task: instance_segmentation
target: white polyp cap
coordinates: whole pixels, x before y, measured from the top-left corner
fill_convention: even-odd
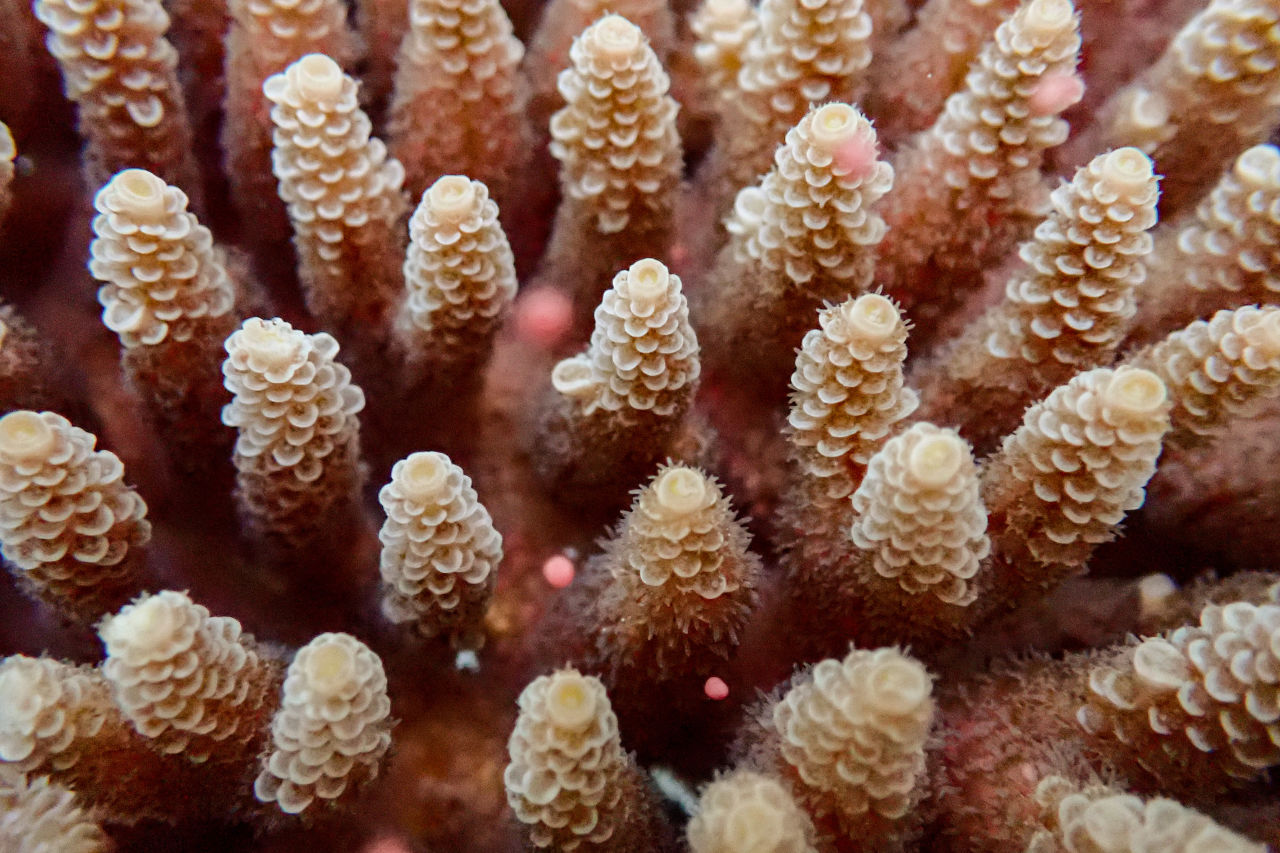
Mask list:
[[[121,645],[138,649],[151,649],[164,648],[172,642],[182,623],[176,604],[165,595],[153,595],[135,604],[124,608],[119,614],[107,620],[101,629],[101,635],[110,655],[113,646]]]
[[[296,81],[300,94],[308,100],[317,101],[332,101],[341,94],[344,76],[341,67],[331,58],[321,53],[313,53],[302,57],[293,64],[296,69]]]
[[[1148,89],[1143,88],[1138,90],[1131,98],[1128,105],[1128,119],[1136,128],[1147,129],[1163,127],[1170,121],[1170,109],[1167,99],[1161,95]]]
[[[562,671],[551,676],[551,681],[546,694],[546,709],[550,721],[559,728],[571,730],[580,730],[586,728],[596,716],[597,710],[596,694],[587,678],[574,671]]]
[[[721,21],[734,22],[740,20],[750,13],[750,4],[745,0],[706,0],[702,7],[710,16]]]
[[[1052,36],[1071,25],[1074,10],[1070,0],[1032,0],[1028,7],[1024,22],[1025,31],[1031,36]]]
[[[1116,370],[1111,380],[1104,390],[1102,396],[1105,405],[1115,410],[1132,415],[1153,414],[1165,404],[1167,397],[1167,390],[1162,380],[1153,372],[1141,368],[1123,367]]]
[[[1103,155],[1101,176],[1110,186],[1123,193],[1141,190],[1148,186],[1154,174],[1153,163],[1147,155],[1135,147],[1123,147]]]
[[[305,662],[303,674],[309,687],[319,693],[326,695],[335,695],[347,689],[355,677],[356,661],[351,647],[335,638],[326,640],[311,646]]]
[[[0,419],[0,454],[24,460],[34,459],[46,456],[52,450],[55,438],[53,430],[38,413],[28,410],[20,410],[9,414]]]
[[[568,397],[582,397],[589,396],[597,386],[590,362],[584,356],[576,356],[561,360],[553,369],[551,379],[553,388],[558,392]]]
[[[436,215],[449,220],[461,219],[473,208],[477,193],[471,180],[461,175],[449,175],[439,178],[425,193],[425,198],[431,209]]]
[[[1272,144],[1262,144],[1248,149],[1237,158],[1234,168],[1235,175],[1242,181],[1252,186],[1260,186],[1274,188],[1280,183],[1280,151]]]
[[[694,512],[705,505],[709,485],[704,475],[695,469],[684,467],[676,467],[663,472],[654,483],[654,492],[659,506],[671,514],[682,515]]]
[[[900,318],[899,311],[892,301],[880,294],[865,294],[841,306],[841,310],[850,336],[872,344],[884,341],[892,334]]]
[[[155,220],[165,215],[167,186],[163,180],[150,172],[142,169],[128,169],[118,173],[111,181],[109,185],[114,191],[116,199],[122,212],[136,219]]]
[[[753,224],[758,223],[763,217],[767,204],[767,196],[762,188],[755,186],[748,186],[739,191],[735,198],[734,205],[734,212],[737,218],[743,222]]]
[[[1247,338],[1255,345],[1270,359],[1280,355],[1280,308],[1272,306],[1262,308],[1255,323],[1247,332]]]
[[[36,661],[16,656],[0,669],[0,730],[7,728],[26,729],[45,706],[36,685],[37,666],[32,666]]]
[[[1151,638],[1144,641],[1135,649],[1133,657],[1133,670],[1142,681],[1153,687],[1169,690],[1175,690],[1182,686],[1190,676],[1190,668],[1187,659],[1172,643],[1160,638]]]
[[[783,816],[767,802],[753,799],[732,804],[724,825],[721,849],[763,851],[773,850],[783,838],[784,830],[782,823]]]
[[[593,36],[592,40],[600,49],[605,58],[624,58],[635,53],[643,43],[644,35],[638,27],[620,15],[611,14],[604,17],[587,30]]]
[[[268,323],[251,317],[238,333],[238,341],[254,359],[270,368],[278,368],[297,362],[301,353],[300,343],[290,327],[275,323]]]
[[[637,261],[631,265],[628,271],[628,292],[631,299],[644,304],[654,304],[666,295],[670,277],[670,273],[665,265],[655,259],[650,258]]]
[[[438,452],[417,452],[410,455],[396,466],[399,483],[405,494],[411,499],[426,500],[440,495],[448,479],[450,463],[447,457]]]
[[[908,463],[909,471],[913,478],[926,488],[935,488],[945,485],[957,474],[967,454],[967,448],[963,440],[955,434],[948,431],[927,436],[916,444],[909,454]]]
[[[930,698],[932,686],[928,675],[921,663],[902,655],[878,663],[869,678],[869,690],[865,700],[868,706],[881,714],[889,716],[902,716],[913,712]]]
[[[811,126],[814,143],[829,150],[852,138],[858,131],[861,117],[857,110],[848,104],[840,103],[830,103],[819,108],[814,115]]]

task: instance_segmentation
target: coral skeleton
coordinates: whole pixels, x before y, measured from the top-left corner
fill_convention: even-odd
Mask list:
[[[856,103],[864,87],[866,69],[871,62],[872,19],[862,0],[823,0],[817,3],[794,0],[763,0],[758,11],[758,26],[745,47],[733,97],[724,102],[709,181],[713,198],[722,206],[730,202],[740,189],[756,184],[774,161],[774,151],[787,133],[816,105],[831,101]]]
[[[716,259],[704,310],[717,363],[763,364],[781,380],[792,364],[794,351],[813,324],[813,316],[825,300],[842,301],[871,287],[878,245],[885,234],[885,223],[871,207],[892,187],[894,169],[878,159],[875,132],[865,117],[849,104],[830,103],[809,111],[786,135],[786,142],[775,151],[773,167],[758,185],[741,190],[726,225],[731,238]]]
[[[333,330],[346,332],[358,341],[379,338],[389,310],[402,285],[403,242],[398,229],[407,203],[401,191],[405,168],[387,155],[384,143],[370,137],[371,123],[357,103],[357,85],[329,56],[310,53],[263,82],[263,92],[274,105],[270,113],[275,127],[272,163],[294,230],[294,244],[299,256],[299,273],[310,311]]]
[[[359,423],[356,415],[365,407],[362,390],[351,383],[349,369],[334,360],[339,348],[336,339],[325,333],[307,335],[282,320],[249,319],[226,340],[227,357],[223,367],[225,383],[233,398],[222,411],[222,422],[239,430],[233,457],[237,472],[236,496],[247,529],[255,536],[276,540],[288,547],[304,547],[315,542],[329,524],[343,520],[353,511],[362,478],[359,457]]]
[[[513,255],[498,218],[499,211],[485,184],[456,174],[438,179],[424,194],[409,224],[410,241],[403,268],[405,295],[395,320],[394,337],[405,364],[406,386],[428,381],[433,387],[459,396],[468,383],[474,392],[502,317],[518,290]]]
[[[146,504],[139,494],[123,482],[124,466],[111,451],[95,450],[96,438],[56,413],[19,410],[0,418],[0,551],[24,586],[65,615],[88,624],[125,602],[140,586],[144,550],[151,536]]]
[[[588,570],[601,574],[599,591],[584,617],[587,635],[594,637],[595,655],[613,695],[631,691],[640,683],[650,690],[667,680],[705,678],[735,650],[755,604],[761,568],[759,558],[747,550],[750,538],[716,480],[695,468],[677,465],[664,467],[639,492],[633,504]]]
[[[617,720],[602,682],[570,668],[534,679],[520,694],[518,718],[508,744],[509,762],[503,775],[509,805],[524,827],[526,839],[533,848],[606,853],[640,850],[662,851],[670,848],[670,833],[655,798],[633,760],[621,748]]]
[[[923,332],[931,333],[943,316],[977,288],[982,270],[998,262],[1028,232],[1045,205],[1040,167],[1044,152],[1067,139],[1067,123],[1057,115],[1070,104],[1070,99],[1054,101],[1041,110],[1033,103],[1037,90],[1053,81],[1074,76],[1080,41],[1077,16],[1070,0],[1026,0],[997,29],[970,68],[963,88],[948,98],[943,112],[929,129],[916,136],[893,162],[899,179],[881,209],[889,228],[877,277]]]
[[[277,191],[277,182],[272,165],[274,127],[271,118],[271,103],[263,93],[263,82],[272,75],[284,71],[288,65],[311,53],[323,53],[344,67],[354,60],[356,51],[355,37],[348,28],[346,6],[338,0],[227,0],[232,20],[226,39],[226,96],[220,141],[232,198],[238,213],[254,222],[255,231],[264,243],[284,239],[291,233],[285,205]]]
[[[55,358],[49,345],[49,339],[35,328],[10,305],[0,302],[0,411],[5,413],[19,409],[43,409],[68,410],[64,396],[54,390],[59,378],[54,368]]]
[[[1268,0],[1212,0],[1178,32],[1160,58],[1137,79],[1108,99],[1095,125],[1098,133],[1088,140],[1097,147],[1138,144],[1152,157],[1165,180],[1163,208],[1173,212],[1196,199],[1241,150],[1264,141],[1280,122],[1277,112],[1280,103],[1280,8]]]
[[[1254,605],[1238,601],[1223,606],[1210,604],[1201,612],[1199,622],[1138,643],[1096,663],[1088,672],[1089,699],[1076,715],[1083,729],[1105,742],[1107,756],[1120,772],[1133,779],[1158,779],[1163,790],[1188,791],[1236,783],[1256,777],[1280,762],[1280,720],[1276,646],[1280,638],[1280,605]]]
[[[443,453],[417,452],[395,464],[390,481],[378,494],[387,517],[378,535],[382,544],[380,569],[383,585],[382,611],[392,622],[409,624],[424,636],[446,635],[461,649],[476,649],[485,642],[481,624],[496,581],[496,570],[502,559],[502,540],[484,506],[480,503],[470,478]]]
[[[390,703],[382,661],[370,648],[347,633],[325,633],[317,637],[297,652],[286,673],[280,707],[271,722],[271,742],[254,785],[254,793],[263,803],[274,803],[287,815],[302,812],[315,804],[337,806],[376,777],[391,742]]]
[[[409,5],[409,29],[400,45],[389,125],[391,154],[406,167],[405,186],[415,199],[440,176],[457,172],[484,183],[496,197],[506,200],[508,187],[525,156],[528,137],[524,121],[522,84],[517,72],[524,51],[499,0],[414,0]]]
[[[815,853],[812,823],[785,787],[775,778],[740,769],[716,780],[701,792],[698,811],[689,822],[686,835],[691,853]]]
[[[1012,600],[1024,598],[1033,590],[1047,588],[1082,570],[1095,547],[1114,538],[1125,514],[1143,505],[1146,484],[1153,474],[1170,421],[1168,391],[1158,375],[1140,368],[1124,367],[1115,370],[1100,368],[1081,373],[1027,410],[1021,426],[1004,440],[1002,448],[985,463],[982,474],[982,498],[991,519],[999,519],[988,528],[996,560],[986,606],[995,607],[997,596]]]
[[[1257,844],[1221,826],[1208,817],[1175,801],[1164,798],[1144,799],[1103,785],[1082,788],[1064,777],[1047,777],[1036,788],[1035,796],[1044,813],[1043,823],[1045,828],[1032,837],[1026,849],[1028,853],[1145,853],[1158,850],[1180,853],[1211,850],[1223,853],[1263,853],[1265,845]]]
[[[821,832],[836,832],[860,850],[902,850],[918,831],[920,816],[916,808],[927,786],[925,747],[935,717],[931,677],[921,664],[894,648],[873,650],[852,650],[841,660],[826,658],[796,678],[788,690],[762,715],[763,724],[772,729],[752,753],[749,764],[779,775]],[[818,849],[836,849],[828,842]]]
[[[1243,152],[1191,214],[1175,219],[1156,232],[1155,246],[1148,262],[1149,274],[1128,342],[1149,343],[1198,319],[1207,319],[1215,310],[1258,302],[1275,302],[1280,296],[1280,282],[1274,270],[1280,265],[1280,157],[1280,151],[1273,145],[1258,145]]]
[[[199,173],[192,152],[192,131],[177,76],[178,53],[165,37],[170,18],[158,0],[100,0],[90,3],[76,3],[65,0],[39,0],[32,7],[49,32],[45,43],[61,69],[65,94],[77,107],[79,129],[87,144],[84,161],[87,184],[94,187],[103,185],[119,170],[130,167],[146,168],[193,194],[200,190]]]
[[[1124,148],[1101,155],[1077,172],[1072,183],[1061,185],[1052,195],[1053,212],[1036,228],[1034,239],[1023,244],[1018,254],[1026,267],[1014,273],[1005,286],[1004,299],[968,328],[927,368],[912,375],[924,398],[920,416],[931,420],[946,416],[959,423],[961,430],[983,454],[1013,429],[1027,406],[1084,369],[1109,364],[1125,338],[1135,310],[1136,294],[1146,275],[1145,259],[1153,247],[1149,230],[1156,224],[1157,181],[1150,160],[1135,148]]]
[[[187,209],[187,195],[148,171],[132,169],[119,172],[95,197],[94,240],[91,245],[90,273],[103,283],[98,295],[105,325],[120,338],[125,377],[144,400],[171,446],[186,459],[198,458],[212,447],[225,452],[230,442],[217,417],[227,398],[221,379],[224,340],[237,328],[236,290],[228,274],[223,253],[214,246],[212,234]]]
[[[107,656],[101,670],[112,688],[113,699],[138,732],[150,740],[152,747],[164,753],[179,753],[192,762],[245,760],[254,758],[263,746],[261,737],[274,710],[278,681],[273,667],[258,654],[251,637],[244,635],[239,622],[229,617],[215,617],[182,593],[166,591],[143,597],[103,620],[99,628]]]
[[[681,177],[681,148],[675,120],[679,105],[668,95],[669,79],[641,29],[620,15],[610,14],[588,27],[574,42],[570,52],[571,64],[559,77],[559,90],[566,104],[551,118],[551,153],[559,162],[562,197],[543,262],[543,276],[573,294],[579,324],[590,316],[613,272],[645,257],[665,258],[672,238],[675,196]]]
[[[540,450],[539,471],[548,483],[587,486],[640,480],[668,454],[692,401],[701,371],[697,336],[689,322],[687,302],[679,279],[660,262],[647,257],[617,274],[595,313],[595,326],[587,351],[559,362],[552,371],[550,392],[537,437]]]
[[[28,779],[6,765],[0,765],[0,848],[11,853],[106,853],[114,848],[96,819],[78,804],[74,793],[65,787],[49,781],[47,777]]]
[[[1151,370],[1163,380],[1172,398],[1171,427],[1165,443],[1186,447],[1204,443],[1210,437],[1222,432],[1225,426],[1258,410],[1280,387],[1280,307],[1271,305],[1260,308],[1250,306],[1217,312],[1209,321],[1199,320],[1162,341],[1131,356],[1125,363]]]

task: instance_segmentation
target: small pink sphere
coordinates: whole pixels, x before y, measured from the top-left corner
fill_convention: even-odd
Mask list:
[[[851,176],[859,180],[868,178],[873,173],[878,152],[875,137],[859,133],[840,145],[833,153],[836,165]]]
[[[569,331],[572,323],[572,305],[570,299],[558,290],[548,287],[543,287],[530,291],[516,305],[515,323],[518,336],[526,342],[549,348],[557,345]]]
[[[1028,105],[1032,112],[1038,115],[1045,116],[1058,114],[1080,101],[1084,93],[1084,83],[1077,75],[1069,73],[1054,73],[1045,76],[1037,84],[1028,101]]]
[[[550,586],[557,589],[563,589],[567,587],[573,582],[575,575],[575,567],[571,560],[564,555],[558,554],[546,560],[542,568],[543,577]]]
[[[707,679],[704,686],[704,693],[710,699],[717,701],[725,699],[729,694],[729,688],[725,681],[718,677],[713,676]]]

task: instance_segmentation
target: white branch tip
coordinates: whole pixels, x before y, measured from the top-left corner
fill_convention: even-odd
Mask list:
[[[951,481],[960,469],[967,455],[966,443],[956,433],[944,432],[927,437],[920,441],[911,451],[908,462],[909,470],[913,478],[926,488],[938,488]]]
[[[127,169],[116,174],[108,185],[114,192],[118,201],[121,205],[121,212],[137,219],[154,221],[164,217],[166,206],[166,194],[167,186],[163,180],[152,173],[142,169]]]
[[[648,258],[637,261],[631,265],[628,271],[628,292],[631,299],[646,305],[652,305],[662,299],[666,294],[670,278],[670,274],[666,266],[656,259]]]
[[[654,490],[659,507],[674,515],[685,515],[696,511],[705,505],[709,485],[704,475],[695,469],[684,467],[676,467],[663,472],[654,484]]]
[[[472,181],[463,175],[448,175],[440,178],[425,191],[424,198],[432,211],[442,218],[453,221],[461,219],[474,207],[477,194]]]
[[[1033,37],[1051,37],[1071,25],[1074,13],[1074,9],[1070,0],[1032,0],[1028,8],[1024,21],[1026,32]]]
[[[632,55],[639,49],[644,39],[642,31],[621,15],[611,14],[604,17],[583,34],[592,33],[594,43],[600,47],[605,58],[614,59],[623,59]]]
[[[36,459],[47,454],[52,450],[54,442],[54,432],[38,413],[28,410],[21,410],[9,414],[0,419],[0,454],[24,460]]]
[[[592,686],[585,677],[575,671],[561,671],[551,676],[551,681],[546,694],[546,708],[548,716],[552,723],[559,728],[574,731],[586,728],[596,716],[596,696]]]
[[[1103,392],[1103,403],[1108,407],[1130,415],[1147,415],[1156,413],[1167,401],[1167,390],[1162,380],[1153,372],[1139,368],[1123,367],[1118,369]]]
[[[298,88],[301,95],[309,100],[322,102],[335,100],[341,94],[344,76],[341,68],[333,59],[326,55],[314,52],[303,57],[296,62]]]
[[[312,647],[305,663],[304,675],[309,686],[317,692],[326,695],[336,695],[341,693],[351,685],[355,677],[356,663],[353,653],[347,645],[336,640],[331,640]]]
[[[1113,187],[1125,193],[1142,190],[1152,179],[1154,174],[1154,166],[1149,157],[1137,148],[1125,147],[1103,154],[1102,177]]]
[[[435,452],[416,452],[407,457],[399,468],[398,472],[400,484],[409,498],[419,500],[426,500],[439,496],[447,482],[450,464],[448,459],[442,454]]]

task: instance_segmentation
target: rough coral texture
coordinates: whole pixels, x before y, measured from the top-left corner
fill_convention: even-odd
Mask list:
[[[96,819],[78,804],[72,791],[43,777],[28,780],[21,774],[4,765],[0,765],[0,848],[10,853],[106,853],[114,848]]]
[[[1180,30],[1158,61],[1104,106],[1097,125],[1101,130],[1095,143],[1101,147],[1141,143],[1166,178],[1164,208],[1171,211],[1193,202],[1243,148],[1263,142],[1280,121],[1276,116],[1280,92],[1280,8],[1267,0],[1214,0]],[[1134,112],[1153,112],[1167,120],[1150,122],[1156,129],[1130,141],[1125,135],[1149,122],[1133,121]]]
[[[623,853],[634,850],[663,850],[670,832],[638,768],[621,747],[617,722],[603,684],[598,679],[567,669],[534,679],[518,697],[519,715],[507,746],[510,760],[503,775],[509,805],[524,828],[526,838],[534,848],[605,853]]]
[[[758,558],[748,550],[750,535],[737,518],[718,482],[698,469],[685,466],[665,466],[639,492],[633,504],[588,570],[609,575],[594,603],[588,634],[594,638],[596,653],[612,687],[624,688],[628,682],[654,683],[700,675],[704,678],[735,651],[756,601],[761,566]]]
[[[1172,427],[1166,441],[1185,447],[1202,444],[1232,422],[1257,411],[1280,387],[1280,308],[1270,305],[1260,308],[1251,306],[1217,312],[1208,322],[1201,320],[1130,357],[1126,363],[1152,370],[1165,382],[1173,402],[1171,414]]]
[[[227,357],[223,367],[225,385],[234,398],[222,411],[222,422],[239,430],[233,458],[237,471],[237,498],[247,526],[255,535],[279,538],[294,546],[314,541],[330,522],[343,516],[357,496],[362,474],[359,464],[359,423],[356,416],[364,407],[364,393],[351,382],[349,369],[334,360],[339,348],[336,339],[325,333],[307,335],[281,320],[248,319],[226,342]]]
[[[356,82],[344,73],[334,60],[322,54],[309,54],[263,82],[264,96],[274,104],[270,115],[275,126],[272,162],[281,197],[288,206],[299,262],[299,274],[310,311],[331,328],[350,331],[356,338],[376,336],[401,287],[402,241],[399,222],[407,206],[403,193],[404,167],[388,155],[383,141],[371,137],[371,121],[358,105]]]
[[[255,757],[275,703],[278,686],[273,667],[260,656],[250,636],[243,634],[239,621],[229,617],[215,617],[183,593],[167,591],[141,598],[105,619],[98,629],[108,654],[101,670],[112,687],[113,699],[138,732],[162,753],[177,753],[196,764],[213,760],[234,760]]]
[[[526,155],[528,142],[523,109],[523,90],[517,70],[525,48],[513,34],[511,23],[498,0],[414,0],[409,5],[409,29],[400,45],[394,95],[389,119],[390,153],[406,167],[405,185],[415,199],[441,175],[457,173],[482,182],[501,199]]]
[[[1124,148],[1101,155],[1051,194],[1052,212],[1036,229],[1034,238],[1021,246],[1019,255],[1026,267],[1014,273],[1005,286],[1005,299],[964,331],[960,339],[945,349],[925,376],[913,376],[925,395],[924,416],[958,418],[964,433],[984,452],[1015,427],[1025,407],[1082,370],[1109,363],[1125,338],[1135,311],[1136,294],[1146,277],[1145,259],[1152,249],[1150,230],[1157,222],[1158,181],[1149,159],[1135,148]]]
[[[922,422],[893,438],[871,460],[865,477],[851,500],[856,517],[849,534],[854,545],[865,552],[864,566],[872,570],[871,580],[900,600],[901,608],[893,608],[898,621],[917,606],[927,610],[933,606],[932,598],[943,604],[963,608],[974,602],[980,586],[974,579],[990,551],[986,512],[980,497],[978,471],[968,445],[954,432]]]
[[[1141,506],[1169,425],[1170,404],[1164,383],[1150,371],[1125,367],[1115,370],[1100,368],[1081,373],[1025,412],[1023,423],[983,467],[982,498],[993,521],[990,532],[1001,569],[993,582],[993,594],[1016,597],[1032,589],[1044,589],[1081,570],[1097,545],[1113,539],[1125,514]]]
[[[544,415],[539,434],[539,444],[545,450],[535,462],[547,481],[629,482],[646,475],[669,451],[669,445],[690,405],[701,373],[698,341],[690,321],[680,279],[658,261],[644,258],[618,274],[596,310],[594,330],[586,352],[560,362],[553,370],[550,411]]]
[[[1275,302],[1280,294],[1280,281],[1275,270],[1280,268],[1280,151],[1274,145],[1259,145],[1244,151],[1192,213],[1174,221],[1157,233],[1155,247],[1149,260],[1149,281],[1139,305],[1131,341],[1150,342],[1193,321],[1210,316],[1214,310],[1256,302]]]
[[[1073,76],[1080,44],[1078,21],[1070,0],[1026,0],[996,31],[966,75],[964,88],[948,98],[942,115],[894,160],[899,181],[886,199],[883,212],[890,231],[883,250],[886,261],[877,275],[918,325],[930,328],[976,286],[981,271],[999,261],[1030,227],[1043,207],[1040,167],[1044,152],[1066,139],[1068,127],[1055,111],[1032,110],[1031,100],[1045,80]]]
[[[54,413],[19,410],[0,419],[0,551],[23,583],[63,613],[88,623],[125,602],[139,584],[144,549],[152,534],[145,501],[123,481],[124,466],[113,452],[93,449],[97,438]]]
[[[0,301],[0,413],[26,408],[31,409],[62,408],[60,395],[55,392],[54,358],[51,352],[48,338],[33,326],[10,305]]]
[[[1064,777],[1048,777],[1036,787],[1035,797],[1043,812],[1044,829],[1033,836],[1027,847],[1027,853],[1173,853],[1263,853],[1265,845],[1255,843],[1223,827],[1210,818],[1173,800],[1160,797],[1148,800],[1102,785],[1082,788]]]
[[[771,716],[778,755],[767,762],[788,783],[795,798],[819,826],[852,840],[858,850],[901,850],[919,826],[920,815],[915,810],[925,790],[925,748],[934,717],[932,679],[921,664],[893,648],[872,650],[852,650],[843,660],[825,659],[803,674],[773,706]]]
[[[513,254],[498,218],[499,212],[484,183],[458,175],[439,178],[425,193],[410,222],[410,243],[403,266],[405,294],[395,321],[395,340],[405,359],[407,375],[413,380],[428,380],[443,390],[477,378],[488,357],[503,315],[518,289]]]
[[[345,68],[354,58],[356,44],[347,24],[346,4],[333,0],[227,0],[232,22],[226,37],[226,88],[225,113],[220,137],[225,171],[229,181],[233,201],[241,215],[252,220],[263,241],[284,240],[290,229],[285,207],[277,192],[277,180],[272,170],[273,129],[269,104],[262,91],[263,81],[313,51],[329,55]]]
[[[65,0],[40,0],[33,5],[37,16],[49,31],[45,44],[61,68],[65,94],[77,105],[79,129],[87,144],[84,160],[87,182],[92,188],[104,185],[116,171],[130,167],[145,168],[193,193],[199,190],[199,176],[192,154],[192,133],[177,75],[178,53],[165,37],[170,18],[158,0],[96,0],[87,4]]]
[[[875,272],[876,250],[885,234],[885,223],[871,207],[893,186],[894,169],[877,158],[877,141],[871,123],[849,104],[832,103],[810,110],[786,135],[785,143],[774,153],[774,166],[758,185],[741,190],[726,225],[731,238],[717,259],[706,301],[707,326],[715,330],[717,363],[763,363],[781,378],[793,363],[793,355],[824,300],[841,301],[870,287]]]
[[[382,544],[380,568],[383,585],[382,611],[392,622],[409,623],[426,637],[446,634],[460,648],[477,648],[485,641],[481,624],[495,585],[497,568],[503,557],[502,539],[466,474],[443,453],[418,452],[394,464],[390,481],[378,494],[386,516],[378,537]]]
[[[320,635],[298,651],[286,673],[281,704],[271,723],[271,743],[254,786],[255,796],[264,803],[274,803],[287,814],[300,813],[314,804],[331,806],[350,796],[377,776],[391,742],[392,718],[386,678],[380,657],[350,634],[328,633]]]
[[[739,770],[715,780],[702,791],[696,812],[687,827],[686,836],[691,853],[815,853],[813,828],[810,819],[797,805],[791,794],[777,779],[747,770]]]
[[[90,248],[89,272],[103,284],[98,293],[104,324],[120,338],[126,377],[147,403],[166,436],[175,442],[178,454],[200,454],[205,445],[224,448],[229,443],[216,418],[227,397],[221,382],[222,344],[238,325],[235,311],[236,293],[221,251],[214,247],[212,235],[187,209],[187,195],[143,169],[119,172],[95,197],[94,239]]]
[[[722,206],[744,187],[755,185],[770,168],[776,147],[816,104],[857,101],[863,88],[864,72],[871,61],[872,20],[861,0],[764,0],[757,11],[758,27],[746,46],[733,97],[724,103],[724,113],[717,131],[713,166],[717,173],[711,188],[713,196]]]
[[[670,80],[641,29],[615,13],[592,24],[574,42],[570,53],[571,65],[559,76],[559,90],[566,104],[551,118],[551,154],[559,161],[562,198],[543,265],[546,277],[573,291],[579,319],[589,316],[611,274],[635,261],[647,257],[666,258],[670,240],[675,199],[682,172],[681,147],[675,120],[679,105],[668,95]]]
[[[871,114],[876,117],[881,135],[894,142],[908,134],[926,129],[937,119],[947,98],[962,87],[971,63],[1003,19],[1016,9],[1018,0],[927,0],[919,8],[914,26],[890,43],[870,69],[873,84],[870,101]]]
[[[1280,761],[1280,656],[1280,605],[1234,602],[1224,606],[1208,605],[1201,613],[1198,625],[1189,625],[1139,643],[1095,664],[1088,672],[1089,698],[1076,716],[1084,730],[1101,741],[1100,747],[1121,772],[1137,780],[1158,778],[1162,790],[1176,792],[1221,788],[1257,777]]]

